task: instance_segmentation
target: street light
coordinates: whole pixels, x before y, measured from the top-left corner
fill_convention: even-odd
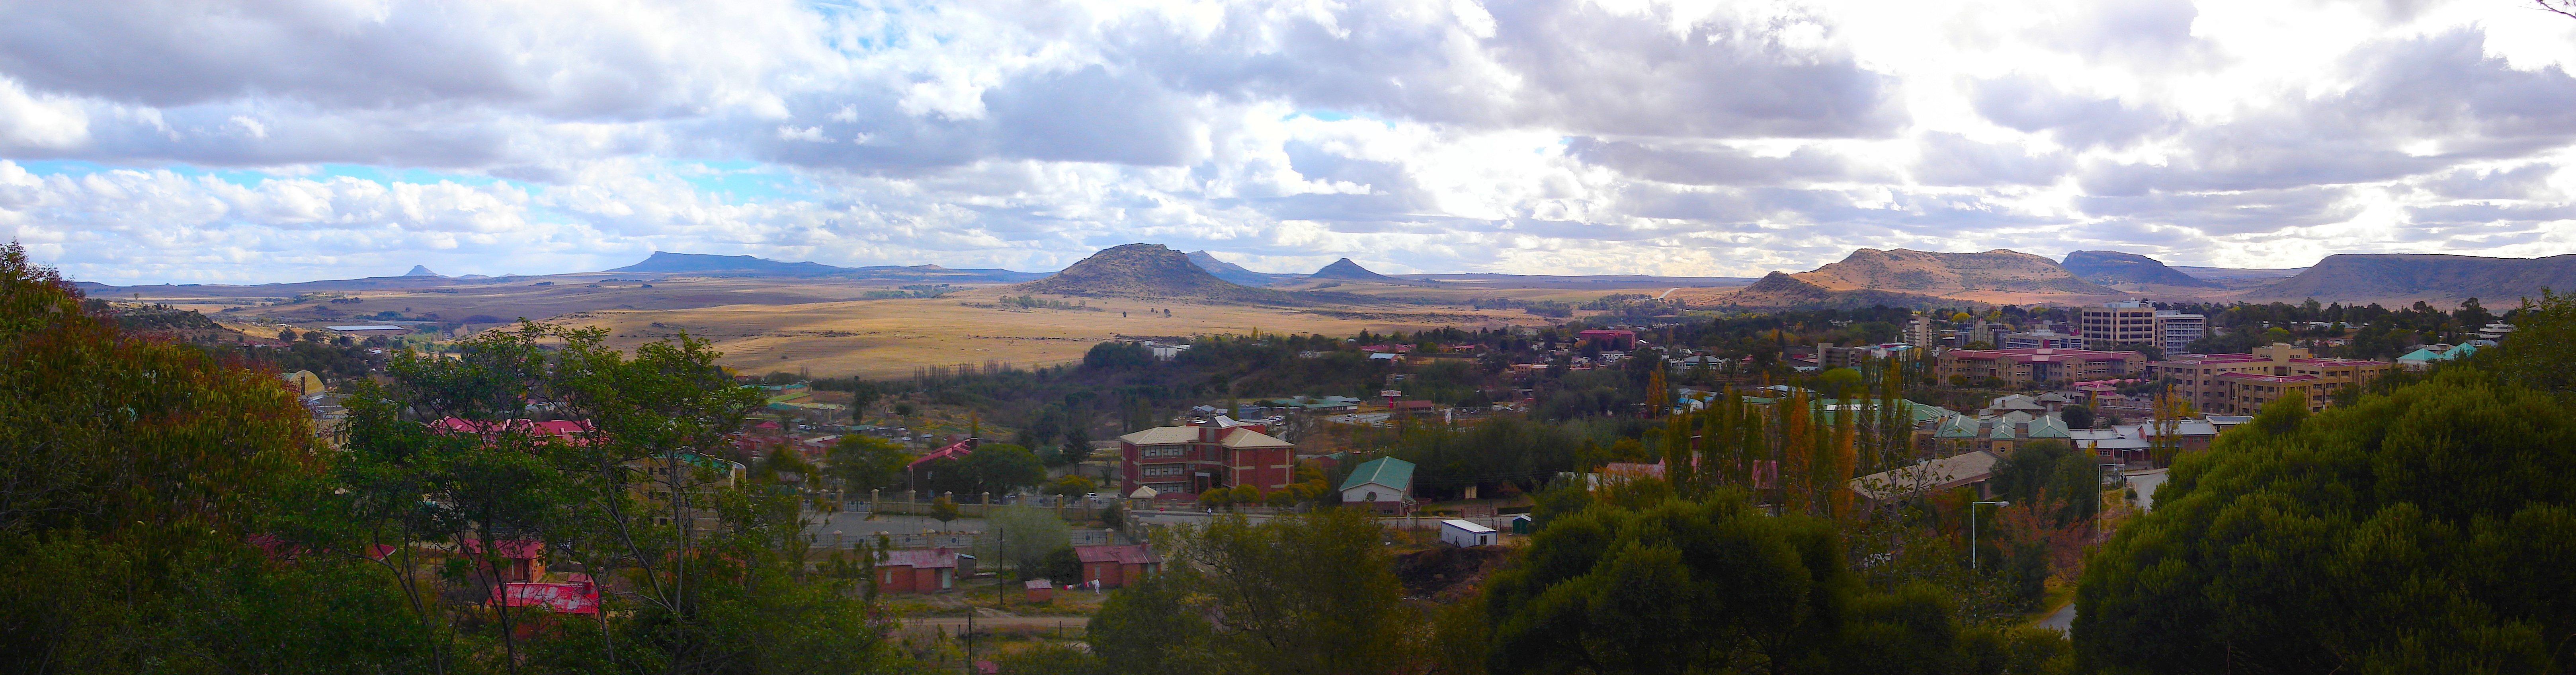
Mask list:
[[[1983,502],[1972,502],[1971,515],[1970,513],[1972,571],[1980,568],[1980,561],[1977,554],[1977,538],[1976,533],[1977,515],[1976,506],[1983,505],[1995,505],[2001,507],[2008,507],[2011,502],[2007,501],[1987,501]]]

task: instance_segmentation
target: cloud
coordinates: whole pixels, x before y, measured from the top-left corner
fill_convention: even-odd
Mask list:
[[[1923,153],[1914,171],[1915,178],[1924,184],[1951,186],[2041,185],[2053,183],[2071,168],[2071,159],[2063,152],[2030,153],[2020,145],[1979,143],[1957,134],[1936,132],[1925,135],[1920,142]]]
[[[89,279],[267,281],[398,272],[412,264],[493,274],[611,267],[651,249],[753,255],[844,264],[914,263],[1052,270],[1103,246],[1143,240],[1217,251],[1256,269],[1305,271],[1345,255],[1415,271],[1614,272],[1741,276],[1814,267],[1860,247],[2051,252],[2127,245],[2195,262],[2297,266],[2345,249],[2564,254],[2564,192],[2550,184],[2576,136],[2576,26],[2481,0],[2419,0],[2357,5],[2196,4],[2179,0],[1999,0],[1980,4],[1474,0],[966,3],[428,2],[146,0],[145,5],[0,4],[0,228]]]

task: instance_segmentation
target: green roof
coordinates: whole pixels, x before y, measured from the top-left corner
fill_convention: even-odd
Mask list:
[[[2050,438],[2071,439],[2071,434],[2063,422],[2054,417],[2039,417],[2029,422],[2028,435],[2032,438]]]
[[[2013,424],[2010,420],[1996,419],[1988,438],[1995,440],[2010,440],[2016,438]]]
[[[1415,464],[1391,457],[1386,457],[1359,464],[1339,489],[1346,490],[1368,483],[1375,483],[1400,490],[1409,491]]]
[[[1940,429],[1935,433],[1938,438],[1975,438],[1978,434],[1977,430],[1979,425],[1976,419],[1964,416],[1949,417],[1942,421]]]

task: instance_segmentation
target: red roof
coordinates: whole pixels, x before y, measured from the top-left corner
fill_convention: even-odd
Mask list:
[[[1418,409],[1429,410],[1435,407],[1433,402],[1425,400],[1407,400],[1396,402],[1395,407],[1399,409]]]
[[[2123,360],[2136,356],[2137,352],[2116,352],[2055,348],[2019,348],[2015,349],[1980,350],[1952,350],[1946,354],[1951,358],[1973,360],[2001,360],[2015,362],[2085,362]]]
[[[1084,563],[1103,562],[1113,562],[1121,564],[1151,564],[1163,562],[1160,557],[1141,544],[1128,545],[1098,545],[1074,547],[1079,561]]]
[[[521,418],[517,419],[476,422],[455,417],[448,417],[429,424],[432,429],[443,431],[480,434],[497,433],[520,433],[539,436],[572,437],[592,430],[592,426],[587,421],[557,420],[539,421]]]
[[[943,548],[913,549],[891,551],[887,553],[887,560],[879,565],[890,567],[909,567],[919,569],[942,568],[955,568],[957,564],[957,555],[954,550]]]
[[[922,456],[907,464],[907,469],[916,468],[933,460],[945,458],[961,458],[972,453],[973,448],[969,440],[963,440],[940,448]]]
[[[2311,381],[2321,379],[2316,376],[2303,374],[2286,376],[2246,373],[2224,373],[2216,376],[2221,379],[2232,380],[2246,380],[2269,383],[2293,383]]]

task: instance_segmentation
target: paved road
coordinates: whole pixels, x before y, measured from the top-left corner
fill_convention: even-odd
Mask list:
[[[2168,469],[2155,469],[2138,472],[2123,472],[2130,484],[2138,493],[2139,503],[2143,510],[2152,510],[2154,492],[2165,480]]]
[[[2071,632],[2071,625],[2077,613],[2075,603],[2070,601],[2064,607],[2037,623],[2040,627],[2053,629],[2064,633]]]

